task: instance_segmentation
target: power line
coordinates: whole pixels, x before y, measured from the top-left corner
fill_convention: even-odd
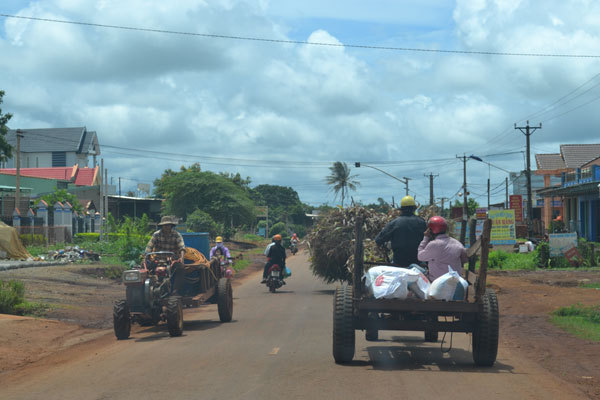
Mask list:
[[[491,51],[446,50],[440,49],[415,48],[366,45],[316,42],[281,39],[264,38],[245,36],[199,33],[135,27],[114,25],[85,22],[23,16],[4,14],[0,14],[2,17],[46,22],[105,28],[147,32],[178,35],[237,40],[252,41],[272,43],[309,45],[318,46],[340,47],[364,49],[431,53],[454,54],[484,55],[499,56],[551,57],[554,58],[600,58],[600,55],[588,54],[562,54],[540,53],[495,52]]]

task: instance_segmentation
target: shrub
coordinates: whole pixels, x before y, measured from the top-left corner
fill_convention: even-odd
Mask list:
[[[87,233],[77,233],[74,237],[73,239],[74,243],[78,244],[88,242],[95,242],[99,241],[99,233],[93,232],[89,232]]]
[[[504,266],[503,265],[508,257],[508,253],[504,251],[500,250],[495,250],[497,251],[492,251],[489,253],[488,260],[488,267],[493,269],[496,268],[500,269]]]
[[[0,313],[7,314],[14,314],[20,304],[24,303],[24,293],[25,291],[23,283],[19,281],[13,280],[6,282],[0,280]]]
[[[34,234],[32,240],[32,235],[30,234],[21,234],[20,236],[21,242],[26,246],[38,245],[37,246],[45,245],[46,241],[45,236],[40,234]]]
[[[548,268],[549,264],[550,256],[550,252],[549,243],[545,241],[541,241],[537,246],[534,251],[535,256],[535,260],[538,267],[543,268]]]
[[[561,269],[568,268],[572,268],[572,266],[567,259],[567,258],[561,255],[562,256],[555,256],[550,258],[550,268],[563,268]]]

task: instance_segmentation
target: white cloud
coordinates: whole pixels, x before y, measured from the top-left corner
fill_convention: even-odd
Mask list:
[[[310,163],[299,169],[284,169],[289,161],[321,162],[346,161],[399,161],[388,172],[413,178],[410,186],[419,194],[427,194],[428,182],[420,177],[438,167],[439,196],[451,196],[461,184],[461,165],[458,161],[405,164],[404,160],[444,159],[468,152],[483,154],[503,152],[523,147],[523,139],[512,130],[513,123],[561,97],[597,73],[597,59],[492,56],[355,49],[347,44],[377,44],[381,23],[401,29],[385,38],[384,46],[478,51],[565,54],[600,54],[600,4],[592,1],[547,1],[541,14],[536,2],[512,0],[459,0],[452,15],[432,2],[385,3],[388,8],[352,1],[342,10],[335,3],[307,2],[301,9],[294,2],[192,0],[169,2],[98,0],[92,3],[69,0],[32,1],[19,15],[144,28],[286,40],[288,31],[298,32],[296,25],[308,20],[304,40],[338,46],[315,46],[145,32],[4,18],[0,41],[0,74],[5,95],[3,110],[15,114],[10,126],[25,128],[83,126],[98,132],[102,144],[194,155],[241,159],[279,160],[280,168],[251,167],[250,163],[234,162],[229,165],[203,162],[203,168],[250,175],[254,182],[297,186],[302,200],[313,203],[333,201],[322,182],[328,170]],[[599,117],[583,109],[549,121],[533,140],[541,148],[559,143],[566,127],[577,127],[570,140],[594,140]],[[151,181],[164,170],[195,161],[190,157],[164,156],[143,167],[146,160],[118,155],[107,148],[104,154],[111,174]],[[403,194],[402,187],[380,173],[360,169],[360,175],[370,183],[354,194],[356,200],[373,201]],[[518,155],[495,161],[507,169],[520,168],[522,160]],[[575,102],[539,117],[542,121],[579,104]],[[475,167],[469,170],[470,178],[487,177],[488,170]],[[582,102],[600,95],[597,88],[580,97]],[[347,43],[348,37],[359,38],[361,42]],[[421,19],[417,16],[431,11],[431,16]],[[355,32],[356,26],[366,26],[365,31]]]

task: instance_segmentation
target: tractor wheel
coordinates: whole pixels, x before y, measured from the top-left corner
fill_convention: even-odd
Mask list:
[[[231,281],[229,278],[220,278],[218,282],[218,289],[217,287],[218,295],[217,299],[218,305],[218,309],[219,317],[221,322],[229,322],[232,320],[233,308],[233,301]]]
[[[485,293],[482,299],[483,305],[483,310],[478,316],[475,323],[475,328],[473,332],[472,348],[474,363],[479,366],[492,366],[496,360],[498,347],[499,335],[499,311],[497,298],[495,292],[491,289],[486,289]]]
[[[168,298],[166,308],[167,324],[169,335],[173,337],[181,336],[183,332],[183,307],[180,298],[176,296],[172,296]]]
[[[368,341],[378,341],[378,330],[374,329],[367,329],[365,333],[365,339]]]
[[[355,331],[353,323],[353,314],[352,287],[345,285],[337,287],[334,299],[333,322],[333,355],[336,363],[348,363],[352,361],[355,350]]]
[[[426,330],[424,334],[424,339],[426,342],[430,342],[434,343],[438,341],[439,335],[440,334],[436,331]]]
[[[113,319],[115,336],[120,340],[126,339],[130,336],[131,326],[131,319],[129,309],[126,300],[119,300],[115,302],[113,310]]]

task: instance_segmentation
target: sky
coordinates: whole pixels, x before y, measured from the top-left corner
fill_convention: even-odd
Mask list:
[[[459,0],[455,2],[426,0],[321,1],[223,0],[180,0],[176,2],[137,0],[47,0],[41,1],[0,0],[0,18],[0,90],[5,90],[2,112],[14,114],[8,125],[11,129],[80,127],[97,132],[106,169],[114,184],[121,176],[122,190],[135,190],[137,183],[152,183],[164,171],[199,162],[203,171],[235,173],[251,178],[251,185],[270,184],[294,187],[303,202],[314,206],[341,204],[324,180],[335,161],[346,162],[360,185],[350,194],[355,202],[374,203],[378,198],[397,203],[405,193],[405,184],[389,176],[408,179],[409,192],[421,203],[429,203],[429,174],[434,174],[434,198],[461,199],[464,155],[474,155],[485,161],[467,160],[468,191],[481,205],[487,205],[487,179],[491,185],[491,203],[504,201],[506,172],[525,169],[525,135],[514,126],[543,126],[531,135],[531,166],[535,168],[535,153],[558,153],[560,143],[599,143],[600,55],[600,3],[592,0],[547,0],[543,2],[523,0]],[[95,24],[70,24],[18,18],[14,16]]]

